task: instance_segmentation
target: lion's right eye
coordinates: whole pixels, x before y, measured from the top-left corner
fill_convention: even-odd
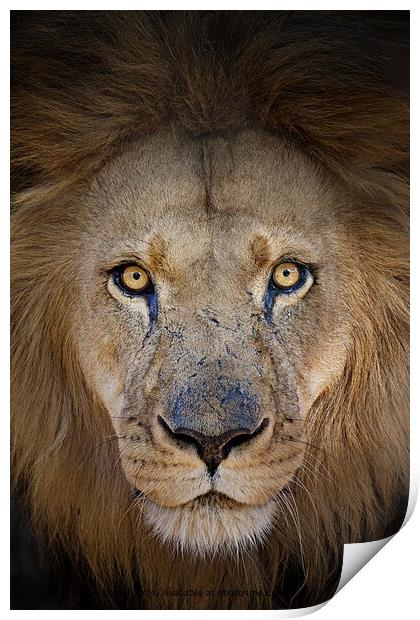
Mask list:
[[[132,264],[128,265],[122,265],[113,270],[113,278],[116,285],[125,293],[132,295],[140,295],[150,291],[152,288],[152,282],[150,276],[147,271],[138,265]]]

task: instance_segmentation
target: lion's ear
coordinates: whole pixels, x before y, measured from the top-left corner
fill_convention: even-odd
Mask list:
[[[356,12],[248,12],[184,12],[37,11],[12,13],[12,177],[14,192],[41,184],[61,193],[98,169],[126,143],[171,122],[193,134],[232,131],[250,124],[288,134],[304,149],[348,181],[366,178],[370,169],[401,171],[407,156],[408,111],[402,91],[407,90],[406,67],[409,57],[401,42],[407,39],[408,15],[393,12],[363,15]],[[389,54],[390,35],[393,47]]]

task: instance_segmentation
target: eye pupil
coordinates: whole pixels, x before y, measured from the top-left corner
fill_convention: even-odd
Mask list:
[[[291,272],[287,269],[284,269],[283,271],[283,275],[284,277],[288,277],[289,276]]]
[[[141,278],[141,274],[138,272],[134,272],[132,275],[133,279],[138,280]]]

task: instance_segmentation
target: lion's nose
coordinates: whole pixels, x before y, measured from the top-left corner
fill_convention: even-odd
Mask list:
[[[231,429],[221,434],[212,436],[206,435],[193,429],[183,427],[172,429],[166,421],[160,416],[158,416],[159,423],[163,428],[167,434],[178,440],[194,445],[198,453],[205,463],[211,476],[213,476],[222,460],[226,458],[232,448],[246,442],[249,442],[262,433],[269,423],[269,418],[264,418],[255,430],[245,429],[241,428],[237,429]]]

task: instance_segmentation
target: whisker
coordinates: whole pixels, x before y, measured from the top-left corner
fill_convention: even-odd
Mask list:
[[[286,441],[290,441],[296,443],[301,443],[308,446],[309,447],[317,450],[324,453],[326,455],[330,458],[337,460],[334,456],[330,454],[324,449],[309,442],[308,442],[301,440],[287,437]]]
[[[104,446],[105,445],[109,444],[112,442],[122,438],[124,437],[119,435],[116,435],[105,438],[105,440],[98,444],[99,445],[94,446],[94,450],[96,450]]]

